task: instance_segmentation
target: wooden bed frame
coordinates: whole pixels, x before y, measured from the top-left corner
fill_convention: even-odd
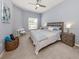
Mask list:
[[[51,26],[60,27],[60,29],[63,33],[64,31],[64,22],[49,22],[48,21],[47,26]]]
[[[53,43],[55,41],[51,41],[53,40],[49,38],[48,39],[41,42],[38,42],[33,40],[33,43],[36,42],[35,47],[35,54],[38,55],[39,50],[40,50],[45,47]],[[64,22],[51,22],[47,23],[47,26],[51,26],[60,27],[61,33],[62,34],[62,33],[64,30]],[[32,35],[31,38],[33,38]],[[49,41],[49,39],[50,39],[50,40]],[[45,43],[44,44],[44,42],[45,42]],[[60,35],[60,36],[61,36],[61,35]]]

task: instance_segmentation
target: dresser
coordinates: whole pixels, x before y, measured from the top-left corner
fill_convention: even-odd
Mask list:
[[[75,45],[75,34],[71,33],[67,33],[66,32],[62,33],[62,40],[61,41],[66,44],[72,47]]]

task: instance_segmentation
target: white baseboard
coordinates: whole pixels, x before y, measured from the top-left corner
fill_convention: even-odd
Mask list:
[[[75,46],[79,47],[79,44],[75,44]]]
[[[0,59],[2,58],[5,52],[4,50],[0,55]]]

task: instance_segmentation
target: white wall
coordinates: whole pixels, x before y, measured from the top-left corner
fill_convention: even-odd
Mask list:
[[[38,29],[41,25],[41,14],[38,14],[33,12],[27,11],[23,11],[23,15],[22,13],[23,17],[23,23],[22,23],[24,28],[25,28],[27,32],[28,30],[28,19],[29,17],[33,17],[38,19]]]
[[[66,0],[61,4],[60,4],[57,6],[47,11],[46,13],[42,14],[42,25],[46,22],[51,22],[58,21],[56,22],[61,21],[62,21],[66,23],[72,23],[72,27],[71,31],[75,33],[76,35],[76,43],[78,43],[79,45],[79,0]]]
[[[18,7],[15,6],[15,5],[12,4],[12,2],[10,0],[4,0],[4,1],[9,8],[10,8],[10,11],[11,11],[11,18],[9,22],[9,24],[3,23],[1,22],[1,7],[0,7],[0,54],[4,50],[4,36],[13,33],[14,31],[17,30],[18,28],[21,28],[24,27],[26,29],[26,31],[28,31],[28,25],[27,24],[29,23],[27,21],[28,20],[28,17],[35,17],[38,18],[38,22],[40,23],[38,25],[39,25],[39,28],[41,24],[41,15],[40,14],[34,13],[35,12],[25,11],[25,10],[23,10]],[[0,6],[1,6],[1,2],[0,2]],[[0,0],[1,1],[1,0]]]
[[[13,27],[12,29],[13,22],[12,15],[12,5],[10,1],[8,0],[4,0],[4,1],[9,8],[10,8],[11,12],[11,18],[9,22],[9,24],[2,23],[1,20],[1,15],[0,16],[0,54],[4,49],[4,40],[3,40],[5,35],[13,33],[12,32]],[[0,14],[3,14],[2,13],[0,10]],[[1,10],[1,6],[0,9]]]
[[[22,11],[18,8],[13,5],[13,12],[14,22],[15,22],[13,26],[15,31],[17,29],[18,29],[23,27],[22,22],[23,21],[22,16]]]
[[[24,27],[27,32],[28,30],[28,19],[29,17],[33,17],[38,18],[38,27],[42,26],[41,25],[41,14],[40,14],[33,12],[25,10],[22,9],[14,5],[13,8],[13,14],[15,22],[14,27],[16,31],[18,29]]]

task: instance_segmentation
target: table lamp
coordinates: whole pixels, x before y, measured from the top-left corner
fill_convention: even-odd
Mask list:
[[[70,27],[71,29],[72,24],[66,24],[66,28],[68,33],[70,32]]]

